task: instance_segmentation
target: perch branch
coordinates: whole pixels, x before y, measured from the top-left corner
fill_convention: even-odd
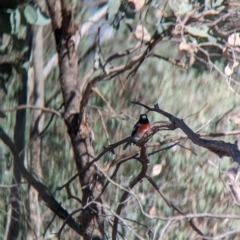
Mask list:
[[[204,139],[199,137],[199,135],[197,134],[184,123],[184,121],[174,116],[169,113],[164,111],[159,108],[158,104],[155,104],[153,108],[147,106],[139,102],[131,102],[134,104],[144,107],[149,111],[153,111],[158,113],[168,118],[175,128],[180,128],[194,144],[207,149],[212,152],[216,154],[220,157],[227,156],[232,158],[233,162],[229,170],[228,177],[231,190],[236,200],[237,204],[240,204],[240,187],[238,181],[239,173],[240,169],[239,164],[240,166],[240,153],[237,140],[234,144],[222,141]]]

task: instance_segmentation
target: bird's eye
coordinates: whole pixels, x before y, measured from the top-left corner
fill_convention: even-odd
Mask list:
[[[142,115],[141,117],[142,119],[146,119],[148,117],[146,115]]]

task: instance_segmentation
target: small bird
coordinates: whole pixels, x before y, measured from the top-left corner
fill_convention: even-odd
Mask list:
[[[150,127],[150,123],[146,114],[141,114],[139,119],[137,123],[136,123],[134,127],[131,135],[132,139],[131,142],[129,142],[125,145],[123,149],[125,150],[128,146],[129,145],[132,143],[136,143]]]

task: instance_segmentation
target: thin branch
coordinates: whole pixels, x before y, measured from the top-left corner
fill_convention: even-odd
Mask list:
[[[131,189],[145,177],[148,167],[148,162],[149,164],[148,157],[146,151],[146,147],[142,145],[141,150],[140,161],[142,165],[142,167],[141,171],[135,179],[133,179],[129,185],[130,190]],[[123,207],[123,204],[126,200],[129,194],[129,192],[127,191],[125,191],[122,196],[119,204],[117,208],[116,214],[119,215],[121,214],[121,211]],[[116,240],[117,236],[118,223],[119,219],[117,216],[115,216],[114,221],[113,227],[112,238],[114,240]]]
[[[169,201],[165,195],[156,184],[150,176],[146,175],[145,174],[146,179],[150,182],[155,189],[164,200],[167,204],[167,205],[175,210],[182,215],[187,215],[179,208],[171,201]],[[204,235],[195,225],[192,219],[189,219],[189,223],[191,227],[192,227],[194,231],[196,231],[199,235],[204,236]]]
[[[207,149],[212,152],[218,155],[220,158],[224,156],[232,157],[233,161],[233,162],[229,170],[228,178],[230,183],[230,187],[235,198],[238,204],[240,204],[240,187],[238,183],[238,180],[240,168],[240,153],[237,142],[233,144],[222,141],[210,140],[201,138],[191,129],[184,123],[184,121],[174,116],[169,113],[164,111],[159,108],[158,104],[155,104],[153,108],[147,106],[139,102],[133,102],[133,104],[136,104],[146,108],[149,111],[153,111],[158,113],[168,118],[172,123],[175,128],[180,128],[194,144]]]
[[[131,103],[136,104],[145,107],[148,111],[152,111],[157,112],[166,117],[170,120],[175,128],[180,128],[188,137],[193,143],[202,147],[206,148],[211,151],[215,153],[220,157],[226,156],[233,157],[234,157],[240,154],[239,150],[235,144],[227,143],[222,141],[210,140],[200,138],[197,134],[193,132],[193,130],[188,127],[184,122],[184,121],[160,109],[158,105],[157,104],[152,108],[145,105],[139,102],[133,102]]]
[[[42,110],[42,111],[51,113],[56,115],[61,118],[62,118],[62,117],[61,113],[60,113],[54,109],[52,108],[38,107],[34,105],[22,105],[12,108],[7,109],[3,109],[0,111],[6,112],[10,112],[19,110],[23,109],[27,109]]]

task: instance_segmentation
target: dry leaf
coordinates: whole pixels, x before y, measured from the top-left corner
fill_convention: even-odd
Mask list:
[[[162,164],[155,164],[153,167],[152,172],[152,176],[156,176],[160,174],[162,169]]]
[[[154,204],[150,209],[149,211],[149,215],[152,217],[156,215],[156,208]]]
[[[233,73],[233,67],[232,70],[229,66],[229,64],[225,67],[224,71],[227,76],[231,76]]]
[[[149,33],[145,27],[141,24],[138,24],[134,33],[134,35],[137,39],[145,42],[149,42],[151,39],[151,37]]]
[[[193,54],[195,51],[195,54],[198,50],[196,44],[192,43],[187,43],[186,40],[184,40],[180,43],[179,48],[179,50],[182,51],[186,51],[190,53],[191,54]]]
[[[239,33],[235,33],[231,34],[228,38],[228,43],[233,46],[240,46],[240,38]]]

